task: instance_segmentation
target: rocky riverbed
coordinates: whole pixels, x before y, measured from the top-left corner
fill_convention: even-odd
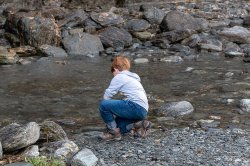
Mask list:
[[[250,3],[246,1],[227,0],[185,1],[129,2],[125,8],[114,8],[114,2],[108,1],[106,7],[101,6],[104,1],[89,2],[85,4],[79,1],[54,0],[39,2],[35,0],[29,1],[1,1],[0,34],[0,61],[1,67],[0,94],[0,152],[1,164],[8,164],[7,155],[47,155],[62,159],[70,166],[78,163],[90,165],[204,165],[238,165],[245,166],[250,165],[249,133],[250,103],[249,64],[250,46],[249,35]],[[110,60],[117,54],[124,54],[130,58],[133,66],[132,70],[140,75],[150,102],[149,118],[154,124],[153,130],[146,139],[124,136],[122,141],[116,142],[102,142],[97,138],[103,128],[103,124],[98,113],[98,103],[111,78],[109,71]],[[34,144],[32,153],[20,153],[25,149]],[[52,123],[43,123],[44,120],[54,121],[64,128]],[[44,144],[45,136],[48,136],[50,144]],[[22,123],[6,126],[13,122]],[[21,141],[12,138],[22,138]],[[53,136],[55,130],[57,135]],[[27,124],[32,121],[37,122]]]

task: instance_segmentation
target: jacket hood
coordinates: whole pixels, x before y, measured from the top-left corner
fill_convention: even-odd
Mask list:
[[[140,82],[142,80],[140,78],[137,74],[126,70],[127,71],[123,71],[118,74],[124,74],[137,80]]]

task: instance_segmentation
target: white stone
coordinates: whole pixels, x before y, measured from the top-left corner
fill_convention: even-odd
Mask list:
[[[240,106],[241,110],[245,112],[250,113],[250,99],[241,99],[240,102]]]
[[[144,63],[146,63],[150,61],[146,58],[138,58],[133,61],[137,64]]]
[[[95,166],[97,164],[98,160],[98,158],[94,155],[92,151],[86,148],[84,149],[83,149],[74,156],[71,162],[71,166]]]

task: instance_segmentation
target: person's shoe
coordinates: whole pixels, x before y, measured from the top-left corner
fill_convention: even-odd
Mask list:
[[[108,129],[104,132],[103,133],[100,137],[101,139],[106,141],[117,140],[117,141],[121,140],[122,137],[121,136],[120,130],[121,129],[117,128],[114,130],[113,131]]]
[[[143,121],[139,121],[135,123],[134,124],[134,128],[131,130],[135,130],[133,131],[135,134],[135,136],[142,137],[146,137],[144,136],[148,135],[149,129],[151,128],[152,124],[153,123],[147,120],[141,120]]]

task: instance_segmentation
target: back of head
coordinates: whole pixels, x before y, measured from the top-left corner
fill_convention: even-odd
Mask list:
[[[111,67],[111,72],[115,71],[114,70],[114,68],[118,69],[120,71],[129,70],[130,68],[130,62],[128,58],[122,55],[118,55],[120,56],[116,56],[113,60]]]

